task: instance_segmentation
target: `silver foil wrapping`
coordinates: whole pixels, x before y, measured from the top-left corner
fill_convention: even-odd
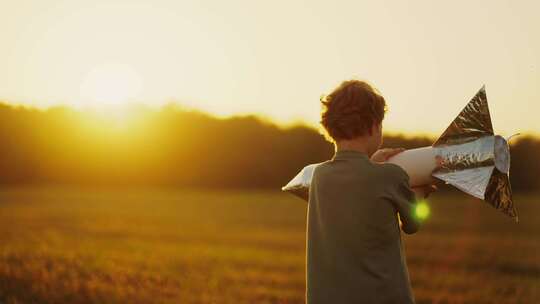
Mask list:
[[[512,193],[509,179],[510,155],[508,143],[503,137],[494,135],[485,88],[483,86],[433,145],[441,149],[445,164],[442,168],[433,173],[433,176],[446,182],[461,190],[485,201],[506,214],[518,220],[517,213],[512,198]]]

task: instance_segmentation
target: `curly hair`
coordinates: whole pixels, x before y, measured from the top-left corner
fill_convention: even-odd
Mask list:
[[[321,115],[321,124],[326,131],[327,135],[331,140],[336,141],[350,139],[369,134],[371,135],[371,129],[374,123],[380,124],[383,120],[386,109],[386,103],[384,98],[370,85],[364,81],[356,80],[349,80],[341,83],[331,94],[321,97],[321,101],[323,109]]]

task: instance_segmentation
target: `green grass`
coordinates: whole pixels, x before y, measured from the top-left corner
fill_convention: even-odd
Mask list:
[[[306,203],[281,192],[187,191],[105,191],[20,188],[0,190],[0,303],[303,303],[305,290],[305,231]],[[434,194],[429,203],[429,219],[416,235],[404,236],[409,270],[417,303],[540,303],[540,204],[534,195],[515,196],[521,221],[517,223],[484,203],[461,194],[453,195]]]

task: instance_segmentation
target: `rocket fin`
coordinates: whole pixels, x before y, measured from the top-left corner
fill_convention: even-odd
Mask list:
[[[315,163],[317,164],[312,164],[305,167],[286,185],[282,187],[282,191],[288,191],[306,201],[308,201],[309,197],[309,189],[311,182],[312,177],[315,169],[320,163]]]
[[[457,188],[462,191],[480,199],[484,199],[485,197],[486,189],[488,185],[495,167],[493,166],[488,166],[484,167],[480,167],[450,172],[434,172],[433,176]]]
[[[518,221],[517,212],[514,205],[512,197],[512,192],[511,188],[508,174],[503,173],[498,170],[493,170],[493,173],[491,177],[488,185],[485,192],[485,201],[492,205],[492,206]]]
[[[485,86],[482,87],[448,127],[445,131],[433,145],[436,146],[465,143],[466,142],[477,139],[484,136],[494,135],[493,129],[486,96]]]

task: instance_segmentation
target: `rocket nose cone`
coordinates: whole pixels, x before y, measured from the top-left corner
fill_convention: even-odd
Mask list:
[[[507,174],[509,173],[510,165],[510,153],[508,144],[506,140],[501,136],[497,135],[495,136],[494,151],[494,157],[495,167],[501,172]]]

